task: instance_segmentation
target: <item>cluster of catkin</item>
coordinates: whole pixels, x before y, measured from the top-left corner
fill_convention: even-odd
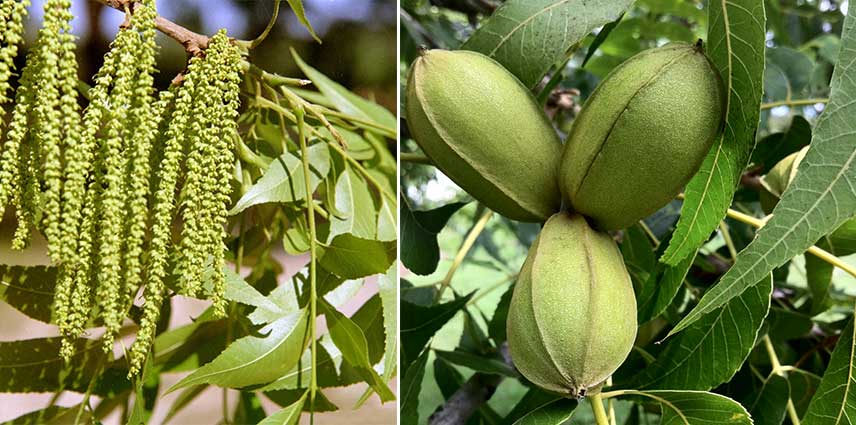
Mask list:
[[[53,315],[64,341],[60,354],[67,359],[74,355],[74,343],[91,325],[104,324],[103,347],[109,352],[138,291],[143,288],[143,312],[137,337],[128,355],[132,375],[138,373],[151,347],[166,290],[165,279],[173,273],[173,252],[177,252],[177,292],[197,297],[205,287],[210,291],[216,313],[225,314],[224,239],[233,168],[232,143],[237,133],[241,55],[222,30],[212,37],[206,50],[192,59],[181,82],[158,94],[154,87],[157,47],[155,40],[156,5],[154,0],[139,0],[114,40],[88,94],[89,104],[82,113],[79,105],[75,39],[71,32],[70,0],[46,0],[44,24],[22,70],[9,127],[0,146],[0,220],[7,205],[15,209],[18,224],[12,248],[24,249],[34,227],[47,239],[49,256],[58,269]],[[0,52],[0,102],[5,102],[23,29],[21,24],[28,1],[0,0],[2,46]],[[182,225],[180,242],[172,238],[175,221]]]

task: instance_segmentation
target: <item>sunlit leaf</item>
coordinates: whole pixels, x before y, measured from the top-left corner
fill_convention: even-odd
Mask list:
[[[763,85],[765,38],[765,17],[763,0],[734,0],[730,1],[713,1],[708,4],[710,25],[706,45],[707,53],[719,71],[725,87],[727,104],[724,131],[715,140],[699,171],[684,190],[686,196],[676,230],[661,261],[674,266],[696,251],[716,228],[730,206],[741,175],[748,162],[755,143]]]
[[[677,333],[696,321],[704,314],[717,308],[741,293],[747,286],[755,284],[764,276],[793,257],[802,253],[823,236],[831,232],[856,213],[856,122],[852,118],[856,113],[856,80],[850,77],[856,68],[856,8],[849,9],[842,34],[842,47],[838,63],[833,75],[830,101],[817,123],[810,147],[795,176],[774,210],[772,218],[758,232],[757,236],[738,256],[735,263],[713,288],[707,291],[696,307],[680,321],[670,334]]]
[[[302,161],[292,153],[286,152],[280,157],[274,160],[261,178],[251,187],[247,191],[229,212],[230,215],[235,215],[254,205],[275,202],[290,203],[306,199],[306,192]],[[330,160],[329,149],[325,143],[317,143],[309,147],[310,177],[310,187],[313,191],[323,180],[329,171],[330,167]]]
[[[265,384],[273,381],[294,367],[307,344],[306,334],[308,317],[307,311],[301,311],[282,318],[258,331],[262,336],[249,335],[237,340],[227,347],[218,357],[175,384],[168,392],[188,386],[202,384],[211,384],[229,388],[240,388],[252,385]]]

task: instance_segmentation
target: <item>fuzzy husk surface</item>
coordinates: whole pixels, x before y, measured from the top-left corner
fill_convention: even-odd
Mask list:
[[[405,111],[409,130],[418,144],[435,165],[470,195],[493,210],[511,219],[530,222],[542,222],[559,210],[561,202],[557,174],[562,145],[554,129],[530,93],[514,76],[493,60],[479,53],[467,51],[431,50],[423,53],[412,65],[407,82]]]
[[[624,228],[656,211],[674,198],[696,172],[721,129],[724,107],[724,90],[718,72],[699,46],[682,43],[672,43],[661,47],[644,51],[632,57],[613,70],[600,84],[586,102],[576,119],[566,142],[560,169],[560,186],[565,199],[574,210],[594,219],[599,229],[612,230]]]
[[[599,390],[600,386],[625,360],[632,348],[637,331],[636,302],[631,281],[618,247],[609,234],[594,231],[583,216],[562,211],[549,219],[531,248],[519,275],[508,312],[507,331],[509,346],[515,366],[526,378],[543,388],[570,397],[581,397]]]

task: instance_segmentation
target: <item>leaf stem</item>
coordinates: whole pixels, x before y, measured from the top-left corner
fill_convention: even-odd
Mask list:
[[[816,246],[812,246],[805,250],[826,262],[834,266],[855,277],[856,277],[856,268],[842,261],[834,255]],[[729,208],[727,211],[727,216],[743,223],[748,224],[756,228],[762,227],[765,223],[764,221]]]
[[[763,338],[763,342],[772,366],[772,373],[773,373],[779,376],[786,377],[785,373],[776,352],[769,335],[765,335]],[[790,396],[788,397],[787,408],[788,415],[793,425],[800,425],[800,420],[792,400]]]
[[[411,153],[403,152],[399,154],[399,156],[401,161],[404,162],[418,163],[420,164],[433,165],[433,163],[427,156],[417,153]]]
[[[446,288],[450,285],[452,278],[479,236],[486,226],[489,220],[493,216],[493,211],[486,209],[472,229],[466,237],[460,248],[440,286],[435,297],[435,302],[440,300]]]
[[[730,234],[729,228],[726,222],[724,220],[719,222],[719,227],[728,250],[732,260],[732,263],[737,257],[737,251]]]
[[[601,393],[597,393],[589,397],[590,404],[592,408],[595,418],[597,425],[609,425],[609,420],[604,409],[603,405],[603,401]]]
[[[273,12],[270,20],[268,24],[261,34],[249,43],[249,49],[252,49],[258,46],[261,42],[265,40],[276,23],[279,13],[280,8],[281,0],[275,0]]]
[[[828,103],[829,99],[827,98],[811,98],[809,99],[786,100],[764,103],[761,104],[761,109],[770,109],[781,106],[799,106],[812,105],[820,103]]]
[[[310,316],[309,327],[311,346],[310,398],[310,423],[314,425],[314,411],[317,386],[317,352],[316,329],[317,302],[316,271],[317,262],[315,217],[313,208],[307,208],[307,215],[310,233],[310,260],[309,264],[310,296],[309,304],[310,308]],[[294,105],[297,120],[298,136],[301,152],[301,158],[305,177],[310,175],[309,156],[306,140],[304,116],[305,112],[302,105]],[[307,203],[312,206],[312,192],[310,178],[304,178]]]
[[[98,366],[94,372],[91,379],[77,412],[74,423],[79,424],[84,411],[88,406],[91,395],[94,390],[99,377],[103,370],[108,358],[109,353],[100,353],[101,358],[98,362]]]

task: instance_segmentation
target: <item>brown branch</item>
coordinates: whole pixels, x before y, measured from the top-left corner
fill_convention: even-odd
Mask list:
[[[201,55],[208,46],[209,40],[208,36],[194,32],[159,15],[158,15],[155,22],[156,27],[159,31],[182,44],[187,52],[192,55],[197,56]],[[135,0],[95,0],[101,3],[113,8],[119,11],[124,12],[127,5],[130,4],[132,13],[141,5]]]
[[[466,423],[473,414],[490,399],[503,379],[503,376],[494,374],[476,373],[448,399],[429,417],[428,425],[457,425]],[[505,363],[513,367],[512,361],[507,343],[503,343],[500,347],[500,352]]]

